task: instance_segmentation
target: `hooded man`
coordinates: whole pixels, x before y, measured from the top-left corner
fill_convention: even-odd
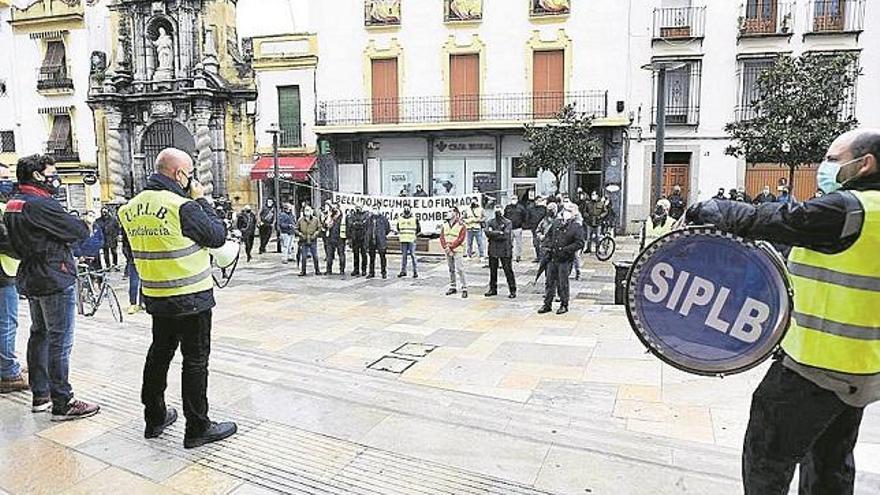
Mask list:
[[[513,243],[513,253],[516,262],[521,262],[523,247],[523,228],[527,223],[528,211],[521,203],[520,205],[518,198],[514,195],[505,209],[503,213],[505,217],[511,222]]]
[[[365,212],[362,205],[357,204],[354,212],[350,213],[346,221],[346,235],[352,248],[353,254],[354,269],[351,275],[355,277],[367,274],[366,230],[369,217],[369,213]]]
[[[400,273],[398,274],[398,278],[402,278],[407,276],[407,267],[408,259],[412,259],[413,273],[413,278],[418,278],[418,271],[415,253],[416,243],[417,237],[421,231],[420,223],[412,213],[410,206],[405,205],[402,214],[398,217],[396,228],[398,233],[402,256]]]
[[[503,268],[509,291],[508,297],[512,299],[516,297],[517,289],[511,261],[513,249],[512,244],[513,237],[512,221],[506,218],[500,204],[494,208],[494,215],[487,223],[486,232],[489,242],[488,248],[490,277],[489,289],[484,296],[489,297],[497,296],[497,279],[499,262]]]
[[[102,230],[103,244],[102,249],[105,269],[118,269],[118,252],[119,224],[116,218],[107,207],[101,208],[101,214],[94,224],[94,228]]]
[[[309,206],[303,207],[303,214],[297,223],[296,231],[296,235],[299,240],[300,250],[300,265],[301,267],[300,276],[306,276],[306,267],[309,256],[312,258],[315,275],[320,276],[322,274],[319,268],[319,263],[317,245],[317,241],[321,234],[321,223],[319,218],[315,215],[314,210]]]
[[[374,207],[367,223],[367,247],[369,254],[369,272],[366,278],[375,278],[375,264],[377,253],[380,259],[380,273],[383,279],[387,279],[387,237],[391,230],[390,223],[385,215],[383,215],[378,207]]]
[[[543,247],[550,257],[546,267],[546,277],[544,303],[537,313],[542,314],[552,312],[552,304],[558,292],[561,304],[556,314],[568,313],[570,295],[569,290],[569,278],[576,255],[584,246],[584,234],[582,226],[576,222],[576,205],[575,207],[563,208],[560,219],[553,223],[543,243]]]
[[[17,290],[28,299],[32,324],[28,344],[29,384],[33,395],[32,412],[52,411],[52,420],[61,421],[92,416],[100,410],[99,406],[76,399],[68,379],[75,323],[77,266],[70,246],[89,237],[89,229],[85,222],[68,214],[54,196],[62,185],[53,158],[46,156],[34,155],[20,159],[17,165],[18,192],[7,204],[3,218],[12,248],[21,261],[17,274]]]
[[[441,227],[440,239],[441,245],[445,253],[450,276],[450,286],[446,293],[447,296],[458,293],[456,276],[461,279],[461,298],[468,298],[467,285],[464,268],[463,253],[462,255],[464,241],[466,236],[466,228],[460,217],[460,214],[457,207],[452,207],[447,214],[446,218]]]

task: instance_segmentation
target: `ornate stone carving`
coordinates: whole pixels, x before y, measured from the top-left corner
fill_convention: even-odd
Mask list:
[[[401,23],[401,0],[368,0],[366,4],[366,21],[367,25],[396,25]]]
[[[107,129],[107,157],[110,187],[111,201],[116,202],[124,202],[126,198],[125,182],[126,170],[126,163],[124,154],[123,137],[119,128],[121,121],[121,114],[107,112]]]
[[[482,15],[483,9],[482,0],[448,0],[448,9],[447,20],[453,21],[476,20],[482,19]]]
[[[154,118],[165,117],[169,117],[173,116],[174,112],[174,107],[171,101],[155,101],[151,103],[150,115]]]
[[[153,76],[153,80],[165,80],[173,78],[173,41],[166,31],[164,27],[158,27],[158,37],[152,42],[156,50],[158,63],[157,68]]]
[[[570,0],[533,0],[533,14],[543,15],[566,14],[570,12]]]
[[[214,188],[213,165],[211,143],[211,133],[206,119],[200,118],[196,132],[196,148],[198,155],[197,160],[198,180],[204,187],[205,195],[210,197]]]

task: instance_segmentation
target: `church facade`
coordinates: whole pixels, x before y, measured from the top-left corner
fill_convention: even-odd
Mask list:
[[[92,52],[88,105],[93,109],[98,153],[97,161],[104,202],[121,203],[140,191],[153,171],[156,156],[163,148],[174,147],[185,150],[193,156],[198,178],[213,197],[225,197],[239,204],[253,201],[255,194],[251,182],[240,174],[241,165],[252,162],[254,150],[254,106],[256,87],[247,49],[241,50],[236,27],[236,0],[114,0],[110,5],[110,52]]]

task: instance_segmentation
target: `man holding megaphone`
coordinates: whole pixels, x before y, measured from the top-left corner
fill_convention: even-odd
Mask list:
[[[160,152],[155,163],[156,173],[149,177],[146,188],[118,211],[119,219],[131,247],[137,270],[142,280],[142,291],[147,312],[153,317],[152,333],[153,341],[146,359],[142,392],[142,401],[145,407],[145,438],[156,438],[177,419],[177,412],[165,404],[164,395],[170,363],[179,344],[183,357],[182,396],[186,427],[184,441],[185,448],[193,448],[229,437],[237,431],[235,423],[213,423],[208,417],[207,385],[210,339],[214,301],[210,249],[218,249],[226,244],[227,234],[225,226],[204,194],[204,187],[196,180],[192,157],[180,150],[169,148]]]

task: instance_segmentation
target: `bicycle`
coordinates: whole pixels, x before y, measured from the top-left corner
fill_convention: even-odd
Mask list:
[[[87,264],[79,264],[77,268],[77,308],[80,315],[87,317],[94,316],[106,298],[114,319],[119,323],[123,323],[123,313],[117,296],[114,289],[110,284],[107,270],[95,270]]]
[[[598,260],[604,262],[610,260],[614,255],[616,248],[616,242],[613,236],[613,229],[606,224],[603,223],[600,227],[599,240],[597,243],[595,253]]]

